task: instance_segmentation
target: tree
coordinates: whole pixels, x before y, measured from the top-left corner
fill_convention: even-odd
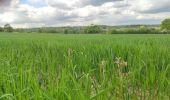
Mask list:
[[[4,31],[2,27],[0,27],[0,32],[3,32]]]
[[[69,33],[68,29],[64,29],[64,34],[68,34]]]
[[[5,26],[4,24],[4,32],[13,32],[13,29],[10,24],[6,24]]]
[[[101,27],[97,25],[93,25],[93,24],[85,28],[84,32],[87,33],[101,33],[102,31]]]
[[[166,19],[162,21],[161,28],[165,30],[170,30],[170,18],[168,19]]]

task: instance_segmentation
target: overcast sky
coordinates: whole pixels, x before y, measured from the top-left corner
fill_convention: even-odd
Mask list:
[[[115,25],[121,25],[142,24],[158,24],[164,19],[170,17],[170,0],[0,0],[0,26],[5,25],[3,24],[10,23],[12,26],[17,27],[31,27],[52,26],[74,26],[94,24]]]

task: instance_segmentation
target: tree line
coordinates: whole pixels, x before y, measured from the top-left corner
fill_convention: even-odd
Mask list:
[[[19,29],[13,29],[11,25],[9,24],[4,25],[4,27],[0,27],[0,32],[25,32],[30,33],[34,32],[39,33],[57,33],[62,34],[60,33],[67,34],[155,34],[170,33],[170,19],[166,19],[162,21],[161,25],[157,26],[147,25],[137,25],[119,26],[113,26],[97,25],[91,24],[90,26],[74,27],[45,27],[39,28]]]

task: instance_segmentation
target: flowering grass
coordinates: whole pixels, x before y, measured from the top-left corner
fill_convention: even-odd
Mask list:
[[[5,100],[31,100],[29,99],[36,100],[139,100],[168,100],[170,97],[170,35],[72,35],[40,34],[36,33],[32,34],[10,33],[0,33],[0,70],[1,68],[0,77],[0,99]]]

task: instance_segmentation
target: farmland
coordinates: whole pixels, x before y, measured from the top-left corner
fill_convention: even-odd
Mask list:
[[[170,96],[170,35],[166,34],[163,35],[159,34],[152,35],[148,34],[134,35],[127,34],[121,35],[122,34],[116,35],[88,34],[79,34],[75,35],[71,34],[66,35],[62,34],[26,33],[0,33],[0,95],[0,99],[4,100],[8,99],[21,100],[62,100],[91,100],[89,99],[98,100],[139,100],[137,99],[146,100],[158,100],[156,99],[168,100]]]

